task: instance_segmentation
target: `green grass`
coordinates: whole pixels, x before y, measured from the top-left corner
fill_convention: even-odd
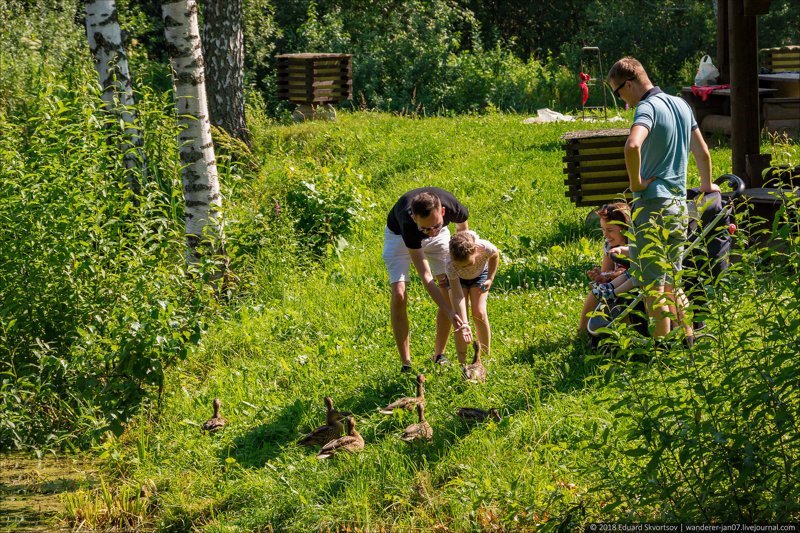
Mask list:
[[[439,524],[457,530],[544,523],[572,525],[601,516],[605,495],[587,491],[594,484],[592,462],[598,460],[587,444],[598,429],[617,425],[601,400],[616,397],[618,384],[598,385],[596,364],[586,360],[587,348],[573,340],[579,310],[588,287],[583,271],[599,260],[600,235],[583,224],[589,209],[576,209],[563,194],[560,136],[568,130],[609,124],[524,125],[520,116],[499,114],[418,120],[375,113],[342,114],[338,122],[277,127],[255,140],[254,152],[264,164],[256,179],[238,185],[227,209],[247,211],[257,197],[265,202],[298,167],[350,170],[360,175],[367,200],[361,220],[343,253],[321,264],[274,260],[279,251],[259,250],[248,278],[249,302],[210,327],[196,353],[169,373],[159,420],[143,415],[124,437],[120,448],[129,454],[118,461],[127,479],[153,480],[158,488],[156,518],[161,527],[198,527],[213,531],[249,530],[267,527],[300,531],[344,526],[430,529]],[[413,366],[427,375],[428,417],[436,433],[431,445],[410,447],[396,437],[415,417],[402,412],[388,418],[374,409],[413,390],[413,378],[399,375],[399,361],[388,320],[389,285],[380,256],[386,212],[406,189],[433,184],[453,191],[470,209],[470,227],[499,246],[504,257],[488,304],[493,337],[489,382],[478,386],[462,382],[457,367],[432,368],[434,305],[416,282],[409,287]],[[367,443],[364,453],[321,463],[293,442],[323,420],[322,396],[331,395],[339,408],[353,411]],[[504,421],[468,428],[453,415],[457,406],[500,407]],[[204,436],[199,430],[214,397],[221,397],[229,425],[220,435]],[[714,150],[715,175],[729,171],[730,150]],[[133,461],[129,452],[137,441],[141,451]]]

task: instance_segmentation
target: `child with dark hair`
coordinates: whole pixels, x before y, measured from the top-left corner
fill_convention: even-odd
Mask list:
[[[629,227],[631,219],[630,209],[627,203],[623,202],[604,205],[596,212],[600,219],[600,223],[604,238],[604,251],[601,265],[586,272],[587,276],[596,284],[586,297],[582,311],[578,329],[579,335],[586,330],[588,323],[588,314],[595,309],[600,299],[610,298],[628,291],[635,285],[628,272],[629,262],[626,257],[629,253],[628,240],[625,234]]]
[[[480,238],[472,231],[458,232],[449,239],[449,257],[446,261],[445,268],[449,285],[451,302],[454,312],[460,316],[463,323],[468,323],[468,311],[471,303],[477,339],[482,354],[489,355],[490,349],[491,333],[487,310],[487,300],[499,263],[499,250],[490,242]],[[461,364],[465,363],[468,346],[458,334],[455,338],[457,355]]]

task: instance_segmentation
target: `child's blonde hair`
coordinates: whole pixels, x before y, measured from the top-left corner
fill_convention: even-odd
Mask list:
[[[457,261],[464,261],[470,258],[474,253],[477,247],[476,239],[474,234],[466,231],[457,232],[457,233],[451,237],[449,244],[449,249],[451,258]]]

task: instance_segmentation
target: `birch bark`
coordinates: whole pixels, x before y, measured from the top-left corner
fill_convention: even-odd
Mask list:
[[[126,52],[122,40],[115,0],[86,0],[85,5],[86,17],[85,23],[88,43],[92,54],[102,90],[102,98],[106,105],[106,109],[120,119],[124,125],[123,140],[121,146],[125,166],[128,170],[128,182],[134,193],[139,194],[141,187],[139,179],[135,171],[137,166],[141,165],[144,174],[144,157],[141,150],[142,140],[135,125],[134,99]]]
[[[178,138],[182,170],[182,179],[185,204],[185,217],[188,249],[186,258],[190,264],[199,262],[204,253],[221,254],[224,249],[221,216],[222,201],[210,127],[204,77],[204,65],[199,32],[196,0],[165,1],[161,6],[168,50],[173,71],[176,109],[180,130]]]
[[[225,130],[231,135],[247,143],[244,101],[244,56],[243,5],[242,0],[202,0],[203,12],[203,23],[202,34],[203,54],[206,64],[206,88],[209,101],[210,120],[212,124]]]

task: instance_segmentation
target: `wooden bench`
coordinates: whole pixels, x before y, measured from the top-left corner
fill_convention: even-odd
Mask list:
[[[760,49],[761,57],[762,71],[759,75],[760,83],[777,89],[777,93],[773,97],[763,100],[763,122],[768,131],[775,132],[784,132],[793,136],[800,136],[800,73],[800,46],[792,45],[774,48]]]
[[[766,98],[763,102],[764,115],[763,120],[768,131],[773,132],[781,132],[795,137],[800,136],[800,98],[794,97],[788,97],[784,98]]]
[[[568,175],[564,182],[567,187],[565,194],[577,207],[595,206],[630,198],[629,181],[624,159],[624,146],[630,130],[626,128],[569,132],[561,137],[566,155],[561,160],[566,164],[563,172]]]

